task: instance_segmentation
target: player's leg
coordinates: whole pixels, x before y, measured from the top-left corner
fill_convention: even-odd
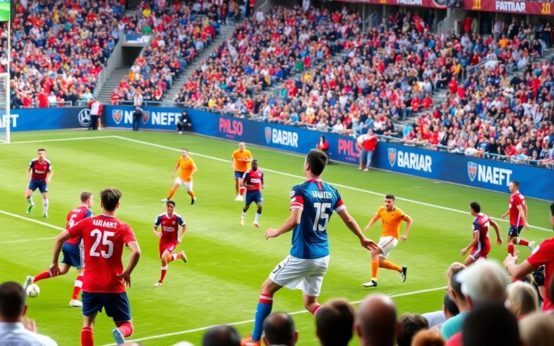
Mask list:
[[[256,310],[254,323],[254,327],[251,338],[247,341],[251,341],[253,345],[260,342],[263,331],[263,323],[266,317],[270,315],[272,310],[273,298],[274,294],[283,287],[274,282],[268,277],[263,284],[261,290]],[[249,343],[244,343],[247,345]]]
[[[257,210],[255,216],[254,222],[254,226],[258,228],[260,227],[260,222],[262,211],[263,204],[262,199],[261,193],[257,191],[256,196],[256,200]]]
[[[69,303],[70,307],[82,307],[82,303],[79,299],[79,295],[82,289],[83,279],[83,267],[79,267],[77,268],[78,274],[74,282],[72,297]]]
[[[162,249],[162,246],[160,246],[161,253],[160,257],[161,263],[160,273],[160,277],[155,286],[160,286],[162,285],[168,270],[168,261],[170,257],[171,259],[171,252],[167,249]]]
[[[252,201],[250,197],[250,195],[248,192],[246,193],[245,204],[241,213],[240,223],[243,227],[244,226],[244,222],[245,220],[246,214]]]
[[[115,340],[118,345],[125,343],[125,339],[133,334],[134,331],[131,319],[130,305],[126,293],[115,293],[106,295],[107,301],[105,307],[106,315],[112,318],[116,327],[112,331]]]
[[[182,181],[180,178],[176,178],[170,189],[167,194],[167,197],[161,200],[162,202],[166,202],[169,200],[173,199],[174,196],[177,190],[182,183]]]
[[[517,236],[514,240],[513,238],[513,244],[516,245],[526,246],[530,248],[531,251],[533,251],[535,246],[535,242],[533,241],[528,241],[520,237],[521,232],[523,228],[523,226],[519,226],[516,228],[517,232]]]
[[[46,183],[44,183],[44,186],[41,186],[40,189],[42,197],[43,205],[43,217],[46,218],[48,217],[48,212],[49,202],[47,188]]]
[[[82,296],[83,306],[83,326],[81,332],[81,346],[94,346],[93,329],[95,320],[97,313],[101,311],[103,304],[100,298],[100,294],[89,293],[83,292]]]
[[[70,266],[62,262],[59,266],[59,272],[57,275],[53,275],[49,269],[42,272],[33,277],[31,283],[35,283],[39,281],[51,278],[56,276],[60,276],[66,274],[69,270]]]
[[[25,197],[27,201],[28,205],[26,212],[28,215],[31,212],[35,205],[35,204],[32,198],[33,191],[36,190],[37,187],[33,181],[31,181],[28,186],[28,187],[25,191]]]
[[[320,294],[324,276],[326,274],[329,262],[329,256],[326,257],[309,261],[310,266],[308,269],[309,273],[305,275],[304,279],[300,286],[303,292],[303,299],[304,307],[314,316],[321,305],[318,303],[317,298]]]
[[[371,280],[367,282],[362,284],[362,286],[367,288],[371,287],[375,287],[377,286],[378,276],[378,272],[380,264],[380,255],[382,254],[382,250],[378,248],[371,253]]]
[[[475,262],[475,260],[473,256],[473,255],[469,254],[471,255],[468,255],[464,262],[464,264],[466,267],[469,266]]]
[[[187,192],[187,193],[191,198],[191,205],[192,205],[196,202],[196,198],[195,194],[193,190],[193,182],[192,180],[188,182],[186,182],[184,183],[185,189]]]

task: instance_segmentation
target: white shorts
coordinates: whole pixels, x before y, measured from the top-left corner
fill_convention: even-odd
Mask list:
[[[193,191],[193,183],[192,179],[190,182],[185,182],[179,177],[178,176],[175,180],[175,184],[181,185],[185,185],[184,186],[187,192],[189,192]]]
[[[398,240],[395,238],[391,236],[388,236],[384,237],[380,237],[378,245],[382,252],[379,257],[382,257],[387,258],[392,250],[394,248],[397,246]]]
[[[276,266],[269,276],[272,281],[277,284],[292,289],[301,289],[305,295],[316,297],[320,295],[323,278],[327,270],[329,262],[329,256],[315,259],[303,259],[294,257],[289,255]]]

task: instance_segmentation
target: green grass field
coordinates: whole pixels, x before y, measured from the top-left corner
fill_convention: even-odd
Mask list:
[[[199,346],[204,330],[213,324],[234,323],[242,335],[249,333],[261,283],[277,263],[289,253],[291,233],[266,241],[262,235],[265,228],[279,225],[288,215],[289,191],[291,186],[302,181],[302,157],[250,146],[266,175],[262,229],[251,226],[255,209],[249,211],[246,227],[239,226],[241,203],[234,201],[234,184],[229,158],[237,143],[172,133],[105,131],[94,133],[82,131],[14,133],[12,145],[0,145],[0,281],[14,280],[22,283],[26,274],[36,274],[49,266],[54,237],[64,225],[67,212],[77,204],[80,191],[93,190],[97,201],[100,189],[107,186],[119,187],[124,194],[118,216],[133,227],[142,250],[142,257],[133,275],[133,286],[129,291],[135,330],[133,338],[147,345],[170,345],[185,339]],[[446,267],[453,261],[464,261],[458,252],[470,241],[472,217],[466,212],[470,201],[478,200],[489,215],[499,217],[507,206],[507,195],[378,171],[363,173],[349,165],[330,165],[323,177],[338,188],[349,210],[363,227],[382,202],[385,192],[398,195],[397,205],[414,218],[414,225],[408,241],[399,245],[392,253],[391,261],[409,266],[407,283],[401,285],[398,273],[381,270],[378,289],[370,290],[361,287],[361,283],[369,280],[369,256],[335,215],[330,224],[331,264],[323,286],[321,301],[343,296],[353,302],[359,302],[370,292],[383,292],[394,296],[400,312],[426,312],[441,308]],[[194,180],[199,202],[192,207],[183,189],[176,194],[177,210],[187,220],[188,230],[181,248],[187,251],[189,263],[171,262],[164,286],[155,288],[152,284],[158,279],[160,266],[156,237],[150,232],[154,217],[165,210],[161,201],[171,184],[170,177],[181,147],[188,147],[199,168]],[[61,345],[78,345],[82,320],[80,310],[68,307],[75,271],[65,276],[39,282],[41,293],[38,298],[29,299],[29,316],[37,321],[40,332],[50,335]],[[46,147],[55,172],[50,187],[50,217],[43,219],[40,202],[29,218],[25,214],[26,204],[23,193],[27,183],[26,166],[38,147]],[[275,296],[274,311],[293,312],[299,334],[299,345],[316,345],[313,317],[303,311],[301,292],[284,289]],[[528,199],[531,229],[523,231],[525,237],[537,241],[550,237],[547,202]],[[95,342],[100,345],[112,343],[112,321],[100,314],[95,327]],[[505,247],[493,246],[491,258],[504,259]],[[376,224],[368,235],[378,240],[380,229]],[[504,239],[508,223],[501,221],[502,234]],[[526,257],[530,250],[521,248],[521,256]],[[101,212],[98,203],[93,208],[95,213]],[[33,200],[41,202],[36,192]]]

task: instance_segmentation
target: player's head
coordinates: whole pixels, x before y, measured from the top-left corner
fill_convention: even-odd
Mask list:
[[[521,184],[517,181],[514,180],[509,183],[509,190],[512,194],[513,193],[519,190],[520,185]]]
[[[26,295],[22,286],[15,282],[5,282],[0,285],[0,320],[7,322],[17,322],[25,315],[27,307],[25,303]]]
[[[256,171],[258,167],[258,160],[254,159],[251,164],[251,166],[252,170]]]
[[[42,160],[43,159],[46,157],[46,149],[42,148],[39,148],[37,151],[38,158]]]
[[[351,304],[346,299],[335,299],[327,302],[317,310],[317,314],[315,315],[316,325],[316,333],[322,346],[336,346],[347,345],[352,338],[353,334],[353,328],[355,313]]]
[[[173,200],[167,200],[166,203],[166,210],[169,215],[172,215],[174,211],[176,204]]]
[[[481,208],[479,203],[477,202],[471,202],[470,204],[471,214],[475,216],[481,212]]]
[[[90,192],[85,191],[81,193],[80,198],[81,203],[86,205],[90,208],[93,204],[93,194]]]
[[[292,346],[296,344],[298,336],[293,319],[289,314],[282,312],[275,312],[268,316],[263,323],[264,339],[266,345],[270,346],[273,345],[279,345]]]
[[[122,194],[119,189],[115,188],[104,188],[100,193],[101,201],[101,205],[104,210],[108,212],[112,212],[116,210],[119,205],[119,200],[122,196]]]
[[[221,325],[210,328],[204,335],[202,342],[202,346],[237,346],[241,343],[239,334],[235,328],[231,326],[225,325]]]
[[[395,196],[391,194],[387,194],[385,197],[384,202],[385,207],[389,210],[393,208],[394,206],[395,200]]]
[[[244,150],[246,145],[245,142],[239,142],[239,150],[242,151]]]
[[[327,155],[322,151],[316,149],[312,149],[306,157],[305,164],[305,171],[310,172],[313,176],[317,177],[321,175],[327,163]]]
[[[182,148],[181,151],[181,156],[185,158],[187,158],[189,156],[189,152],[187,148]]]

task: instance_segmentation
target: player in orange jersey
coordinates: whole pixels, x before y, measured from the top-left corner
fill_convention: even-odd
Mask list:
[[[244,197],[245,187],[242,186],[244,173],[249,170],[250,163],[252,160],[252,155],[250,151],[245,148],[245,143],[240,141],[239,145],[239,149],[235,150],[232,154],[232,161],[231,163],[234,171],[235,181],[235,186],[236,196],[235,201],[243,201]]]
[[[184,185],[187,192],[191,198],[191,205],[196,202],[196,196],[193,190],[193,174],[197,171],[197,167],[193,160],[189,154],[188,149],[184,148],[181,151],[181,155],[178,160],[177,164],[171,178],[175,180],[171,188],[168,192],[167,198],[160,200],[164,203],[172,199],[180,185]],[[179,176],[175,178],[177,171],[179,171]]]
[[[398,265],[388,260],[387,257],[398,242],[400,225],[402,221],[407,222],[405,233],[399,238],[404,241],[407,240],[409,232],[414,221],[399,208],[395,207],[395,197],[392,195],[385,195],[384,206],[380,207],[364,229],[366,231],[381,218],[382,222],[382,233],[376,250],[372,251],[372,258],[371,269],[372,277],[370,281],[363,284],[363,287],[377,287],[377,274],[379,268],[383,268],[396,271],[400,273],[402,282],[405,282],[407,273],[407,267]]]

